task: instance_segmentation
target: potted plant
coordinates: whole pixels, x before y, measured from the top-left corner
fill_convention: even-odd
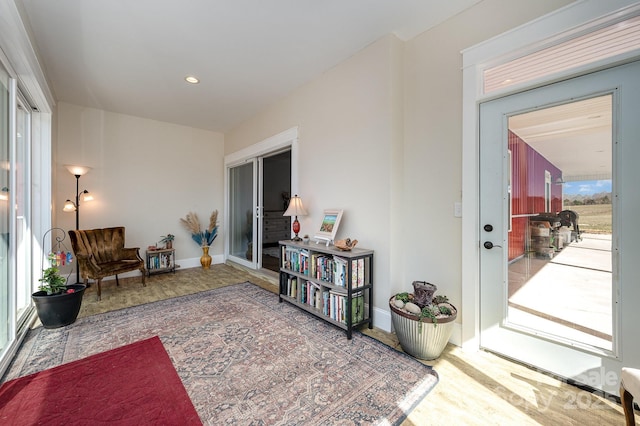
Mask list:
[[[457,309],[449,302],[446,296],[434,296],[437,289],[435,285],[422,281],[413,281],[414,293],[399,293],[392,297],[389,301],[393,325],[401,347],[407,353],[419,359],[430,360],[438,358],[444,349],[452,333],[455,320],[457,316]]]
[[[168,234],[165,236],[161,236],[160,244],[161,243],[163,243],[165,245],[165,249],[172,249],[172,245],[175,238],[176,237],[172,234]]]
[[[202,248],[203,254],[200,260],[203,269],[209,269],[212,261],[212,259],[208,252],[210,246],[216,238],[218,229],[217,222],[218,211],[214,210],[211,214],[208,227],[203,230],[201,227],[199,219],[196,213],[190,212],[185,217],[180,219],[181,222],[186,229],[191,232],[192,239]]]
[[[38,316],[44,328],[58,328],[74,323],[80,310],[83,296],[86,286],[82,284],[67,285],[67,279],[59,274],[59,270],[57,266],[60,258],[56,257],[52,254],[49,256],[50,266],[43,270],[42,276],[39,280],[39,291],[32,293],[32,299],[34,302]],[[62,237],[56,237],[57,246],[61,246],[66,234],[59,228],[52,228],[45,233],[43,239],[42,247],[45,247],[45,238],[52,230],[57,230],[62,233]],[[69,250],[64,250],[68,253],[68,261],[72,260]]]
[[[35,304],[38,316],[44,328],[58,328],[71,324],[75,321],[80,310],[83,296],[86,286],[81,284],[67,285],[65,278],[60,275],[57,267],[53,266],[43,270],[43,276],[38,280],[43,284],[39,286],[39,291],[32,294],[32,299]]]

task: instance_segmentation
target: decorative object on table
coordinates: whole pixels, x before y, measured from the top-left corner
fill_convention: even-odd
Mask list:
[[[161,240],[159,242],[164,244],[165,245],[165,249],[171,249],[173,248],[172,245],[175,238],[176,237],[172,234],[168,234],[165,236],[161,236]]]
[[[75,203],[67,198],[62,211],[68,212],[75,211],[76,220],[75,227],[76,230],[80,229],[79,224],[80,199],[82,194],[82,201],[86,202],[91,201],[95,198],[85,188],[81,193],[79,189],[79,178],[89,172],[92,168],[85,166],[69,165],[65,165],[65,167],[76,179],[76,188]],[[80,277],[79,264],[76,268],[76,284],[80,284]]]
[[[283,216],[287,216],[294,217],[294,220],[292,224],[292,229],[296,236],[291,240],[296,241],[303,241],[298,235],[300,228],[300,224],[298,220],[298,216],[306,216],[307,212],[304,207],[300,197],[296,193],[290,200],[289,205]]]
[[[343,214],[343,210],[328,209],[330,210],[324,210],[324,212],[320,228],[315,234],[314,237],[317,243],[321,241],[325,242],[327,247],[334,240]]]
[[[209,252],[209,248],[217,236],[217,229],[218,231],[217,221],[218,211],[214,210],[210,217],[208,228],[202,230],[199,219],[196,213],[190,212],[185,217],[180,219],[185,228],[191,232],[192,238],[202,248],[203,254],[200,260],[203,269],[209,269],[212,261],[212,259],[208,252]]]
[[[334,245],[337,248],[344,251],[349,251],[356,247],[358,240],[352,240],[349,238],[335,241]]]
[[[55,236],[56,243],[47,257],[48,267],[42,266],[43,275],[39,280],[41,284],[38,291],[31,295],[35,305],[38,316],[44,328],[50,329],[62,327],[74,323],[81,308],[83,294],[87,286],[80,284],[67,285],[67,279],[59,274],[59,267],[72,262],[71,252],[64,246],[65,232],[59,228],[52,228],[43,235],[42,247],[44,248],[47,235],[54,231],[59,232],[62,236]]]
[[[446,296],[433,296],[437,289],[435,285],[422,281],[413,281],[414,293],[400,293],[392,297],[389,301],[394,329],[403,350],[407,353],[419,359],[430,360],[438,358],[444,349],[452,333],[455,320],[457,316],[457,309],[449,302]]]
[[[303,242],[304,244],[308,244],[310,242],[310,238],[308,234],[305,234],[303,237]]]

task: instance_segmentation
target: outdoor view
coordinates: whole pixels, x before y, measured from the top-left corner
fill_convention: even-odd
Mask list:
[[[613,350],[612,221],[613,215],[611,117],[611,96],[607,95],[534,111],[509,118],[509,139],[511,215],[509,233],[507,322],[514,327],[575,346]]]
[[[596,234],[612,234],[612,187],[611,180],[601,180],[599,181],[591,181],[569,182],[564,184],[563,193],[563,202],[564,208],[573,210],[579,214],[580,225],[581,231]]]

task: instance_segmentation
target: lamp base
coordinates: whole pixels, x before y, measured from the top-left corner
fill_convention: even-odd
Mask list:
[[[291,239],[293,240],[291,241],[302,241],[302,240],[298,235],[298,234],[300,230],[300,224],[297,218],[297,216],[295,216],[295,219],[293,223],[292,224],[292,229],[295,234],[295,237]]]

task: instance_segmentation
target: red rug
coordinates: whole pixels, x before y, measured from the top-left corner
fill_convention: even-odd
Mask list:
[[[164,425],[202,425],[199,417],[160,339],[156,336],[138,342],[6,382],[0,389],[0,425],[100,425],[104,424],[135,425],[151,424]]]

